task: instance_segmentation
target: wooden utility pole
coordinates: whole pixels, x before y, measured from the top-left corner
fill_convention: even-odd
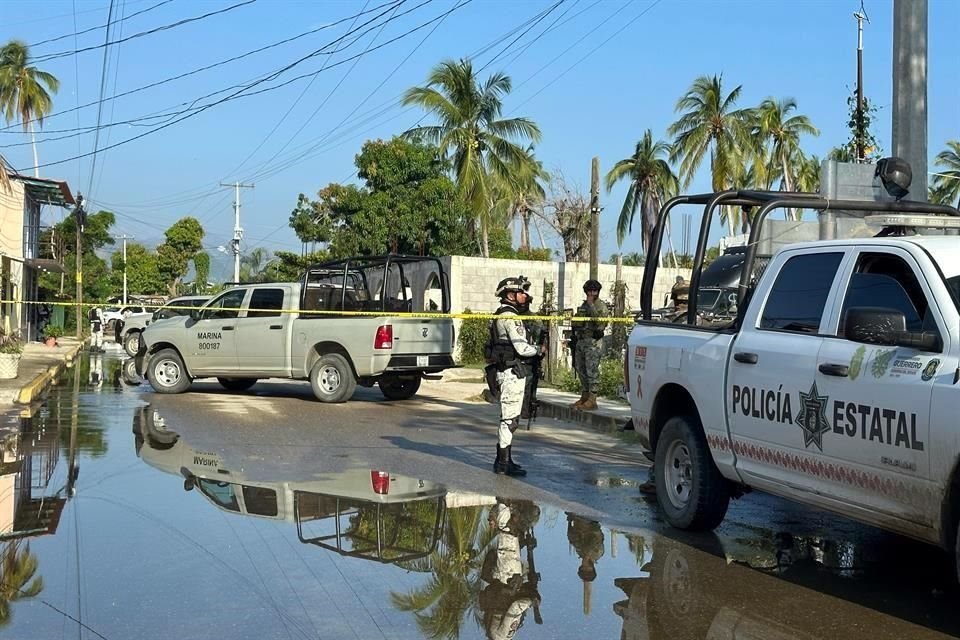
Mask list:
[[[76,270],[76,301],[77,299],[76,312],[77,316],[76,323],[76,339],[82,339],[82,306],[83,302],[82,279],[82,234],[85,221],[85,214],[83,208],[83,195],[78,193],[77,200],[77,206],[75,211],[76,235],[76,252],[75,256]]]
[[[599,172],[599,158],[595,156],[592,160],[591,193],[590,208],[591,218],[590,270],[589,275],[590,279],[598,279],[599,249],[599,227],[600,219],[599,186],[600,181]]]

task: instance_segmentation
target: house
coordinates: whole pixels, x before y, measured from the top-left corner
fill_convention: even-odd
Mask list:
[[[43,206],[72,207],[76,203],[65,181],[30,177],[9,172],[9,186],[0,184],[0,330],[7,335],[18,334],[25,340],[38,338],[40,311],[37,304],[23,304],[37,300],[39,276],[44,271],[63,273],[63,246],[68,239],[56,238],[52,228],[41,227],[41,210]]]

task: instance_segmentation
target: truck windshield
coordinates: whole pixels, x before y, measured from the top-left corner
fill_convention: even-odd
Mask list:
[[[957,307],[958,311],[960,311],[960,275],[946,278],[946,283],[953,299],[954,303]]]

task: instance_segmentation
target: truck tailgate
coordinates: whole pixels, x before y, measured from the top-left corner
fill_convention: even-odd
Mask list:
[[[400,318],[394,317],[389,319],[389,323],[393,328],[393,355],[408,355],[450,354],[453,350],[453,321],[445,318]]]

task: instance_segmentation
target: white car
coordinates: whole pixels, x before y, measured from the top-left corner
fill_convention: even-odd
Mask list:
[[[147,313],[147,309],[141,305],[126,305],[124,306],[116,306],[108,307],[103,310],[103,320],[106,327],[111,328],[117,320],[123,320],[126,315],[140,313]]]

